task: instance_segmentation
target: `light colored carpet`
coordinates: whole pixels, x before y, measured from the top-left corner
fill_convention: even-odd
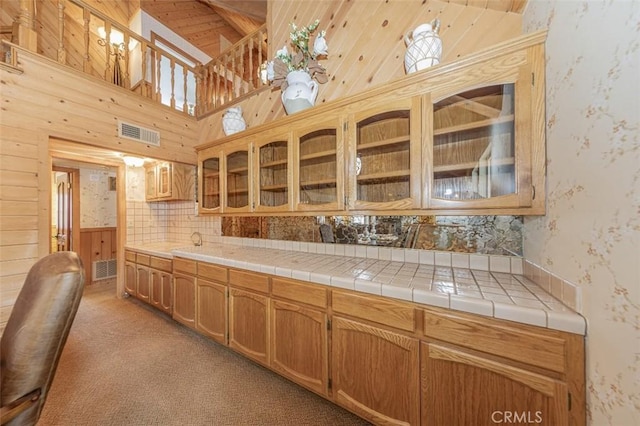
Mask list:
[[[134,299],[117,300],[113,283],[95,283],[86,289],[59,364],[51,389],[38,425],[91,426],[114,425],[316,425],[366,425],[365,421],[260,366],[157,313],[153,309]]]

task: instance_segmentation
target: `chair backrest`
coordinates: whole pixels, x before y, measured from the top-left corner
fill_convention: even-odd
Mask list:
[[[75,252],[57,252],[44,257],[32,266],[15,303],[0,342],[0,363],[1,367],[0,388],[0,400],[3,408],[36,389],[40,389],[40,398],[6,425],[28,425],[36,423],[43,407],[64,346],[81,299],[85,280],[83,264]]]

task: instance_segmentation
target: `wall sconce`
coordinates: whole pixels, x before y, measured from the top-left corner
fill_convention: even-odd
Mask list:
[[[120,65],[120,61],[125,49],[124,34],[120,31],[111,27],[110,36],[110,42],[112,49],[111,55],[115,56],[114,57],[113,83],[123,87],[124,84]],[[107,44],[106,38],[107,36],[105,28],[101,25],[97,30],[99,36],[98,43],[101,46],[106,46]],[[138,43],[136,39],[129,38],[128,50],[132,50]]]
[[[123,156],[122,159],[126,166],[131,167],[141,167],[145,164],[145,160],[146,159],[137,157],[131,156]]]

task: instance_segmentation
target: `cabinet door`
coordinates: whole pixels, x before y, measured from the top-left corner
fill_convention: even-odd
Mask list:
[[[251,210],[250,202],[251,198],[250,189],[249,154],[249,150],[238,150],[240,151],[230,152],[225,154],[225,201],[224,212],[228,213],[239,212],[246,212]]]
[[[177,321],[192,328],[195,328],[196,307],[195,303],[196,283],[196,278],[192,276],[191,276],[178,273],[174,274],[173,303],[173,308],[172,317]]]
[[[141,300],[150,303],[150,290],[149,267],[141,265],[136,266],[137,283],[137,287],[136,296]]]
[[[358,322],[334,316],[332,326],[332,388],[335,402],[341,405],[374,423],[387,424],[419,424],[420,413],[419,400],[420,389],[419,380],[419,340]]]
[[[125,264],[125,280],[124,284],[125,288],[125,292],[131,296],[136,296],[136,288],[137,278],[136,263],[126,261]]]
[[[150,285],[151,289],[150,302],[156,308],[167,313],[171,314],[171,310],[172,306],[171,302],[172,298],[172,275],[166,272],[153,269],[150,269]]]
[[[271,306],[271,367],[276,371],[303,386],[323,395],[327,395],[328,365],[327,338],[327,314],[314,309],[310,309],[294,304],[273,300]]]
[[[199,172],[200,203],[198,208],[202,212],[206,212],[215,213],[220,212],[221,204],[221,181],[220,177],[221,169],[220,159],[219,155],[206,155],[200,163]]]
[[[295,210],[302,211],[343,210],[344,206],[344,143],[343,128],[337,118],[328,122],[315,124],[296,130],[294,137],[294,157],[296,161],[294,194]]]
[[[148,201],[157,198],[157,186],[156,169],[155,165],[145,165],[145,199]]]
[[[157,197],[172,197],[172,163],[165,162],[157,165],[156,169],[157,189]]]
[[[196,329],[205,335],[221,343],[226,344],[227,328],[227,286],[209,281],[198,277],[197,284],[197,293],[196,297],[197,303],[197,312]]]
[[[509,423],[555,425],[568,425],[568,392],[566,384],[558,380],[512,366],[495,359],[490,359],[458,348],[432,343],[422,343],[421,353],[422,425],[441,425],[462,426],[471,425],[486,426]]]
[[[427,140],[427,159],[426,169],[428,177],[425,181],[425,207],[454,209],[465,208],[506,208],[531,206],[533,197],[531,168],[532,126],[531,103],[531,72],[520,72],[515,82],[494,84],[462,91],[443,98],[425,102],[425,114],[432,123]]]
[[[268,297],[230,287],[229,292],[229,346],[250,358],[264,365],[269,365],[269,323],[268,319],[269,313],[269,301]]]
[[[291,176],[289,139],[288,135],[281,135],[278,137],[272,137],[263,142],[255,142],[255,162],[254,169],[257,170],[257,175],[255,193],[257,196],[255,202],[255,211],[287,211],[291,210],[291,194],[290,190]]]
[[[353,116],[349,123],[350,138],[348,167],[349,185],[349,209],[358,210],[386,210],[420,208],[421,179],[420,98],[415,97],[405,100],[385,103],[380,107],[359,113]]]

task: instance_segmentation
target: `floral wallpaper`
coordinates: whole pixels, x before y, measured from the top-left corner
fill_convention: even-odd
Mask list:
[[[640,425],[640,97],[640,1],[560,1],[530,0],[523,17],[524,32],[548,28],[546,47],[547,181],[547,216],[524,218],[524,254],[527,260],[579,286],[582,293],[582,313],[587,320],[586,366],[587,382],[588,420],[590,425]]]
[[[82,228],[117,227],[116,191],[110,187],[110,179],[115,179],[116,173],[111,171],[80,168],[80,227]]]

